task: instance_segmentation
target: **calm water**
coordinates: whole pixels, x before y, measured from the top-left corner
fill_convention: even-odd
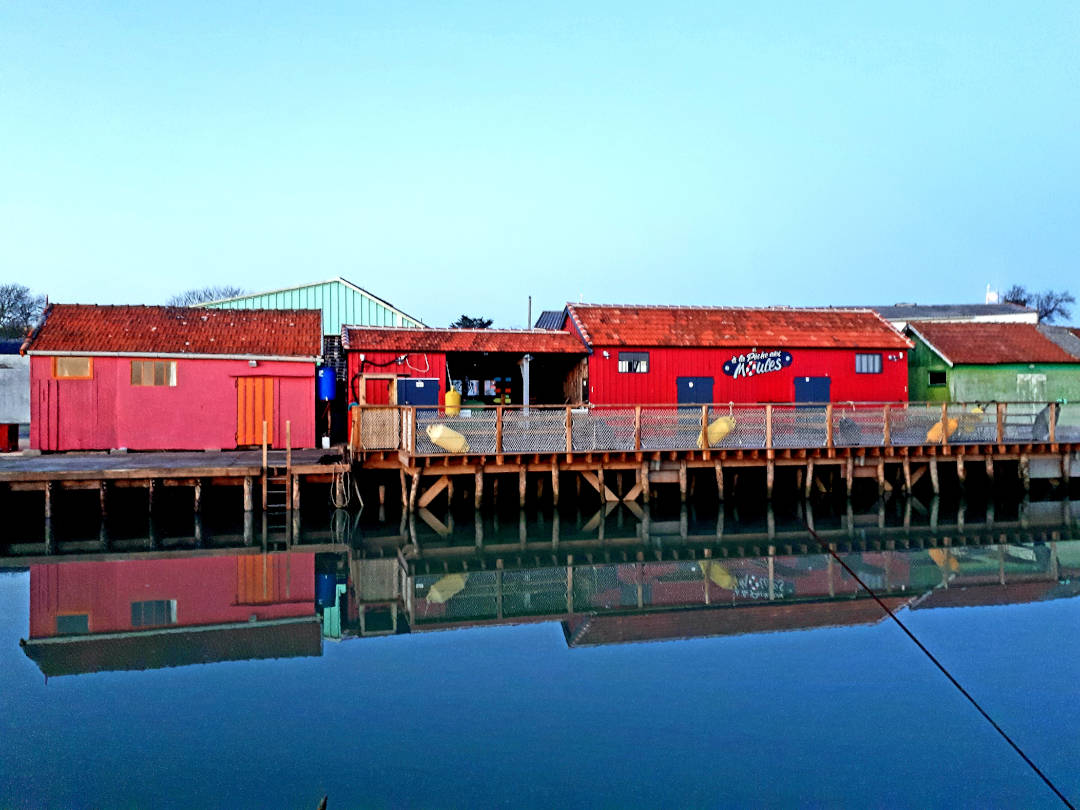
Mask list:
[[[600,521],[587,514],[486,516],[478,531],[470,515],[431,515],[414,523],[326,520],[287,538],[257,526],[245,547],[242,526],[200,526],[200,544],[180,518],[153,542],[136,534],[63,533],[25,568],[0,572],[0,734],[7,744],[0,765],[0,795],[7,806],[315,806],[324,794],[334,807],[845,805],[1056,806],[1053,795],[930,663],[802,530],[799,513],[667,511],[638,517],[620,508]],[[820,510],[814,524],[856,572],[895,605],[902,619],[1075,802],[1080,793],[1080,540],[1072,504],[1010,504],[991,508],[932,504],[923,509]]]

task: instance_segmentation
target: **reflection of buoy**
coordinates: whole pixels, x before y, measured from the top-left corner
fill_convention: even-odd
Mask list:
[[[736,580],[730,572],[720,564],[711,560],[702,560],[701,565],[707,576],[707,578],[720,587],[727,590],[734,590],[737,584]]]
[[[467,574],[455,573],[457,574],[450,574],[441,578],[432,585],[427,595],[427,600],[433,603],[440,604],[444,603],[464,588],[467,580]]]
[[[959,562],[957,558],[949,554],[945,549],[939,548],[933,548],[928,550],[928,554],[938,567],[943,570],[947,567],[950,572],[957,572],[959,569]]]

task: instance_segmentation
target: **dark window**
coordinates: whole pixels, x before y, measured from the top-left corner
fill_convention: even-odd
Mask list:
[[[649,352],[619,352],[618,357],[618,371],[621,373],[647,373],[649,364]]]
[[[929,376],[928,380],[929,386],[933,387],[946,386],[946,371],[929,371]]]
[[[856,373],[869,374],[880,374],[882,371],[882,357],[879,353],[865,354],[856,353],[855,358],[855,369]]]
[[[131,622],[133,627],[149,627],[176,623],[175,600],[153,600],[131,603]]]
[[[75,615],[58,615],[56,618],[56,630],[59,635],[89,634],[88,619],[88,614],[77,614]]]

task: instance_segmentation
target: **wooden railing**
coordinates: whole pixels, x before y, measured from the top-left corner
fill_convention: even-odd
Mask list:
[[[350,445],[355,452],[394,450],[421,457],[460,454],[485,455],[635,451],[753,449],[762,450],[949,445],[1080,442],[1080,404],[999,402],[989,403],[837,402],[829,403],[730,403],[703,405],[475,406],[448,410],[444,407],[354,405],[351,412]]]

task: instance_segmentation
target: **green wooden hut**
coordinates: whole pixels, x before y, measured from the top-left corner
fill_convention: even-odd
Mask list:
[[[911,322],[905,331],[915,344],[909,355],[909,397],[911,401],[1012,402],[1080,401],[1080,339],[1067,328],[1021,323]]]
[[[265,292],[247,294],[205,303],[207,307],[241,309],[318,309],[322,312],[323,334],[340,336],[343,325],[398,327],[423,327],[423,323],[346,279],[340,277],[325,281],[299,285]]]

